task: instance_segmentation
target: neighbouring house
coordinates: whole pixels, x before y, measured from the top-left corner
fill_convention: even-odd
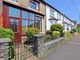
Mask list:
[[[0,27],[9,28],[13,30],[14,32],[15,39],[14,42],[19,43],[21,43],[22,39],[22,36],[25,35],[25,28],[32,27],[30,28],[34,28],[35,31],[36,28],[40,29],[41,32],[45,33],[45,28],[46,30],[45,25],[45,8],[46,10],[45,5],[42,1],[38,0],[0,0]]]
[[[70,31],[72,29],[76,26],[76,22],[72,20],[58,10],[49,4],[44,1],[44,2],[46,5],[46,30],[50,30],[50,26],[53,24],[57,24],[58,23],[64,26],[64,33],[66,31]]]

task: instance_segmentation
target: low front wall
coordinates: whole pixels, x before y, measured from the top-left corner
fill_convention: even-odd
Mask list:
[[[52,40],[49,42],[44,43],[44,40],[42,32],[41,34],[35,35],[33,39],[34,42],[33,45],[34,43],[33,47],[34,49],[33,50],[35,55],[39,58],[43,57],[43,56],[48,55],[48,52],[49,54],[52,49],[53,51],[53,48],[57,47],[63,44],[65,42],[62,42],[66,40],[64,37],[53,40]]]
[[[9,55],[9,47],[10,39],[6,38],[2,38],[1,40],[0,38],[0,60],[9,60],[10,56]]]
[[[48,55],[52,52],[54,51],[52,50],[54,50],[63,44],[64,44],[64,41],[66,41],[64,37],[62,38],[56,39],[46,43],[44,43],[44,45],[40,48],[39,53],[38,53],[40,58],[41,58]]]
[[[58,38],[60,39],[56,39],[44,44],[45,51],[47,51],[47,52],[51,49],[62,43],[65,39],[66,38]]]

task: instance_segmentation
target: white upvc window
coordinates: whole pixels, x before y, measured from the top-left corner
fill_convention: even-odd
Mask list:
[[[53,17],[54,17],[54,9],[50,8],[50,16]]]

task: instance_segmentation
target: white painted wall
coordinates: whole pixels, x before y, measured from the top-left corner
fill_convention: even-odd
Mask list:
[[[46,30],[50,30],[50,27],[52,24],[58,23],[61,24],[62,26],[64,26],[64,32],[67,31],[67,29],[69,28],[69,32],[71,30],[71,25],[73,25],[74,26],[74,23],[69,20],[70,20],[55,10],[54,10],[54,16],[56,19],[59,19],[58,21],[55,21],[55,20],[49,20],[50,19],[50,6],[46,5]],[[60,17],[57,16],[60,15]],[[72,24],[70,25],[70,24]],[[65,22],[65,23],[64,22]]]
[[[49,20],[50,18],[50,7],[48,6],[46,6],[46,30],[50,30],[50,27],[51,25],[56,23],[56,21],[54,20]],[[57,14],[55,10],[54,17],[57,18]]]
[[[60,20],[57,21],[57,23],[62,25],[63,27],[63,19],[62,21],[63,18],[61,14],[59,13],[58,13],[60,17],[56,18]]]
[[[49,20],[50,16],[50,7],[48,6],[46,6],[46,30],[50,30],[50,28],[51,24]]]

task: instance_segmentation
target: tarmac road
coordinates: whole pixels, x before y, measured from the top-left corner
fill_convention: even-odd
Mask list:
[[[75,37],[66,45],[58,49],[54,52],[52,53],[43,60],[80,60],[80,33],[75,39]]]

